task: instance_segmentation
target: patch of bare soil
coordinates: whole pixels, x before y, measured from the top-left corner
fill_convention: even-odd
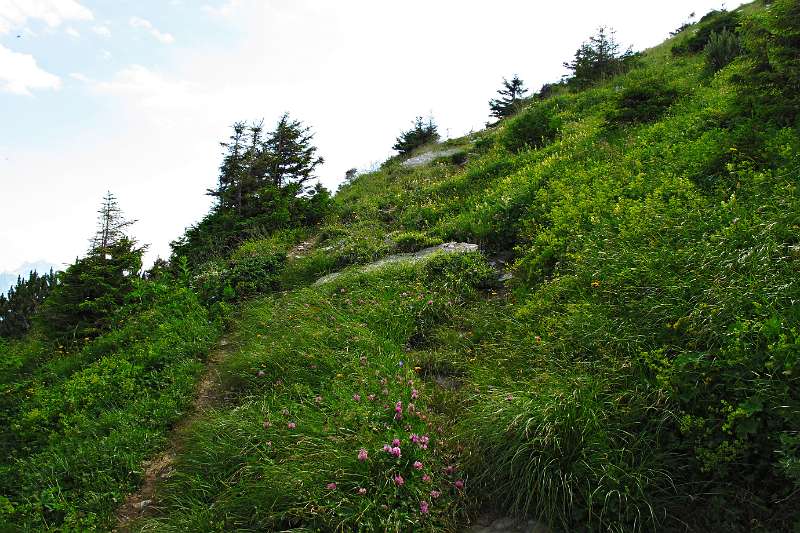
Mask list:
[[[115,511],[116,525],[113,531],[122,533],[129,531],[135,520],[152,515],[159,510],[157,490],[160,481],[166,479],[172,474],[174,462],[180,447],[179,437],[186,427],[202,416],[203,412],[219,400],[221,391],[218,365],[230,352],[229,342],[223,338],[209,356],[206,370],[198,382],[191,412],[188,416],[179,421],[171,431],[167,449],[141,465],[144,470],[143,481],[138,491],[128,495],[123,504]]]

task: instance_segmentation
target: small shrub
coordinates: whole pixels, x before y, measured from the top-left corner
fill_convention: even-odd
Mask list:
[[[399,252],[414,252],[427,247],[434,246],[441,243],[441,240],[429,236],[424,233],[415,231],[409,231],[396,234],[392,239],[395,245],[395,249]]]
[[[519,152],[525,149],[536,148],[542,146],[555,138],[562,124],[560,119],[552,107],[540,103],[531,107],[509,120],[506,126],[500,135],[499,142],[504,148],[512,152]]]
[[[677,56],[702,52],[709,42],[711,35],[715,33],[718,34],[724,31],[735,33],[740,22],[737,12],[719,11],[711,11],[702,18],[698,23],[698,29],[694,34],[681,42],[673,46],[671,50],[673,56]]]
[[[717,72],[729,64],[741,54],[741,48],[739,39],[737,35],[724,28],[720,33],[712,33],[704,50],[706,66],[709,72]]]
[[[608,114],[608,119],[611,123],[626,124],[651,122],[657,119],[674,103],[678,96],[677,90],[657,80],[649,78],[634,83],[624,88],[619,97],[616,108]]]

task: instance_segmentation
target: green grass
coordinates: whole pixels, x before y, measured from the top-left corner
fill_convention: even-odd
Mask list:
[[[373,530],[461,530],[483,510],[539,519],[557,531],[792,531],[800,527],[800,283],[797,274],[800,263],[800,131],[753,118],[741,105],[743,62],[738,60],[711,76],[700,55],[673,57],[669,48],[680,36],[646,53],[633,71],[576,94],[559,89],[553,97],[492,129],[448,143],[466,150],[467,162],[444,159],[408,170],[394,157],[375,172],[359,176],[335,195],[336,213],[318,227],[280,233],[243,244],[232,259],[272,257],[307,239],[314,244],[275,270],[276,292],[243,303],[231,334],[236,348],[222,364],[223,401],[184,430],[174,475],[158,487],[160,513],[135,525],[143,531]],[[89,365],[95,355],[54,358],[33,340],[3,346],[6,420],[18,424],[37,407],[36,424],[65,420],[64,435],[81,423],[60,413],[62,391],[85,391],[80,369],[91,368],[87,376],[124,373],[137,366],[127,357]],[[346,267],[449,240],[477,242],[487,255],[437,256],[426,262],[363,273]],[[57,495],[62,478],[19,486],[11,477],[4,486],[15,512],[31,524],[43,524],[33,494]],[[53,460],[22,448],[57,446],[30,433],[9,447],[32,473],[52,467]],[[77,488],[66,524],[77,524],[79,512],[108,509],[84,493],[105,484],[91,478]],[[514,279],[501,286],[485,262],[496,255],[507,260]],[[395,401],[407,408],[413,387],[418,415],[393,420]],[[100,392],[126,396],[125,382],[105,381]],[[166,388],[186,403],[191,378]],[[395,438],[401,439],[402,457],[396,460],[381,449]],[[120,474],[111,491],[115,498],[137,478]],[[536,126],[545,119],[557,129],[539,144]],[[427,451],[408,442],[413,433],[431,438]],[[311,286],[318,277],[345,269],[331,284]],[[133,472],[144,451],[136,447],[125,466]],[[182,376],[194,376],[199,364],[190,356]],[[163,443],[163,423],[154,434],[153,449]],[[100,454],[85,467],[100,472]],[[43,391],[27,398],[30,382]]]
[[[203,369],[202,358],[220,333],[191,291],[156,282],[140,284],[131,303],[118,312],[116,329],[86,344],[80,351],[68,352],[32,339],[0,346],[3,356],[2,388],[3,456],[0,463],[0,524],[7,530],[33,531],[56,530],[73,531],[104,530],[113,525],[113,511],[141,481],[141,463],[165,446],[168,427],[182,417],[190,403],[196,379]]]

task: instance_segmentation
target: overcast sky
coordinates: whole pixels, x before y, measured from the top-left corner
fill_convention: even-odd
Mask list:
[[[0,271],[15,269],[20,263],[43,259],[61,266],[84,254],[96,221],[96,211],[106,189],[116,194],[125,213],[139,221],[132,231],[139,241],[150,245],[149,259],[169,256],[169,243],[207,212],[210,202],[204,190],[215,185],[220,156],[219,142],[226,138],[234,120],[262,119],[270,126],[284,110],[311,126],[325,164],[318,172],[323,184],[334,190],[349,167],[364,168],[387,157],[399,131],[408,127],[415,116],[433,114],[443,135],[459,136],[487,122],[487,102],[505,77],[516,73],[533,89],[564,74],[562,64],[599,25],[613,25],[621,42],[639,50],[658,44],[693,11],[700,15],[722,5],[718,0],[618,1],[417,0],[0,0]]]

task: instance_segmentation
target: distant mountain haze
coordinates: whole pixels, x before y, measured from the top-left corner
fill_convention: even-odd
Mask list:
[[[24,263],[17,268],[11,271],[0,272],[0,294],[6,293],[8,289],[15,284],[19,276],[27,278],[31,271],[36,271],[41,274],[48,272],[52,267],[54,271],[60,269],[56,264],[43,260],[32,262],[28,262]]]

